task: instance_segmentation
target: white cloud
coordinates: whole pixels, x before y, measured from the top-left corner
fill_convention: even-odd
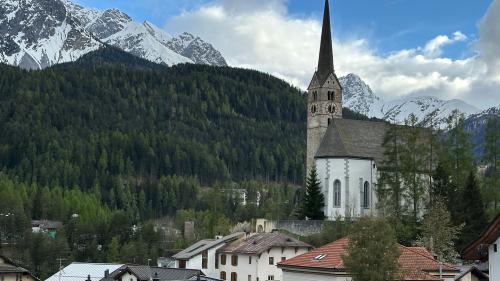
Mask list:
[[[334,57],[337,74],[341,76],[352,72],[361,76],[374,90],[376,94],[387,100],[410,95],[433,95],[445,99],[460,98],[479,107],[485,107],[500,103],[500,97],[496,88],[500,88],[500,59],[497,54],[500,43],[500,0],[495,0],[481,24],[477,55],[464,59],[453,59],[442,57],[442,50],[445,46],[468,40],[467,36],[459,31],[449,35],[438,35],[422,47],[397,51],[385,56],[378,55],[364,38],[340,42],[334,39]],[[315,19],[299,19],[289,16],[286,9],[285,0],[220,0],[196,10],[182,13],[168,22],[167,29],[174,32],[188,31],[199,35],[211,43],[222,52],[230,65],[260,70],[284,79],[302,88],[306,88],[317,65],[321,28],[321,23]]]

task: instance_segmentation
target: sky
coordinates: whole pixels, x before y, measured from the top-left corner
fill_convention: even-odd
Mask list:
[[[368,83],[377,95],[386,101],[411,96],[436,96],[443,99],[461,99],[480,108],[500,106],[500,68],[500,58],[496,55],[500,47],[500,0],[331,0],[331,7],[335,66],[338,76],[355,73]],[[304,89],[308,85],[317,64],[324,0],[95,0],[75,0],[81,5],[102,9],[117,8],[128,14],[136,21],[148,20],[173,35],[186,31],[190,32],[213,44],[222,54],[231,66],[255,69],[270,73]]]

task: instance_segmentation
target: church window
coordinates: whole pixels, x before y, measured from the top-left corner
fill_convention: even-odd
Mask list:
[[[317,101],[317,91],[314,91],[313,94],[313,100],[316,101]]]
[[[340,180],[335,180],[334,185],[334,207],[340,207],[341,203],[341,184]]]
[[[316,105],[312,105],[311,108],[311,113],[315,114],[317,110],[317,109]]]
[[[332,121],[332,118],[328,118],[328,125],[330,125]]]
[[[330,113],[334,113],[335,112],[335,108],[334,105],[329,105],[328,108],[328,112]]]
[[[334,92],[332,91],[328,91],[328,100],[333,101],[334,99]]]
[[[368,181],[365,181],[363,188],[362,195],[363,200],[362,205],[363,208],[368,209],[370,205],[370,189],[369,187],[370,185]]]

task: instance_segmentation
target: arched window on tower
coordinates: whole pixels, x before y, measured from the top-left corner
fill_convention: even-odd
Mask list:
[[[370,208],[370,185],[368,181],[365,181],[363,188],[362,195],[363,200],[362,205],[363,208],[368,209]]]
[[[313,94],[313,101],[317,101],[317,91],[314,91]]]
[[[334,199],[334,207],[335,207],[339,208],[341,205],[341,183],[338,179],[334,181],[334,193],[333,191]]]
[[[334,91],[328,91],[328,99],[329,101],[333,101],[334,99]]]

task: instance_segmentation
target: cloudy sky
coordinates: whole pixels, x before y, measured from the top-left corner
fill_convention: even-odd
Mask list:
[[[458,98],[481,108],[500,105],[500,15],[500,0],[333,0],[331,4],[335,67],[339,76],[355,72],[370,85],[376,94],[387,100],[413,95],[431,95],[446,99]],[[221,51],[230,65],[260,70],[282,78],[302,88],[306,88],[316,67],[320,40],[323,0],[99,0],[76,0],[82,5],[99,8],[119,8],[138,21],[149,20],[174,35],[186,31],[196,34],[212,44]]]

